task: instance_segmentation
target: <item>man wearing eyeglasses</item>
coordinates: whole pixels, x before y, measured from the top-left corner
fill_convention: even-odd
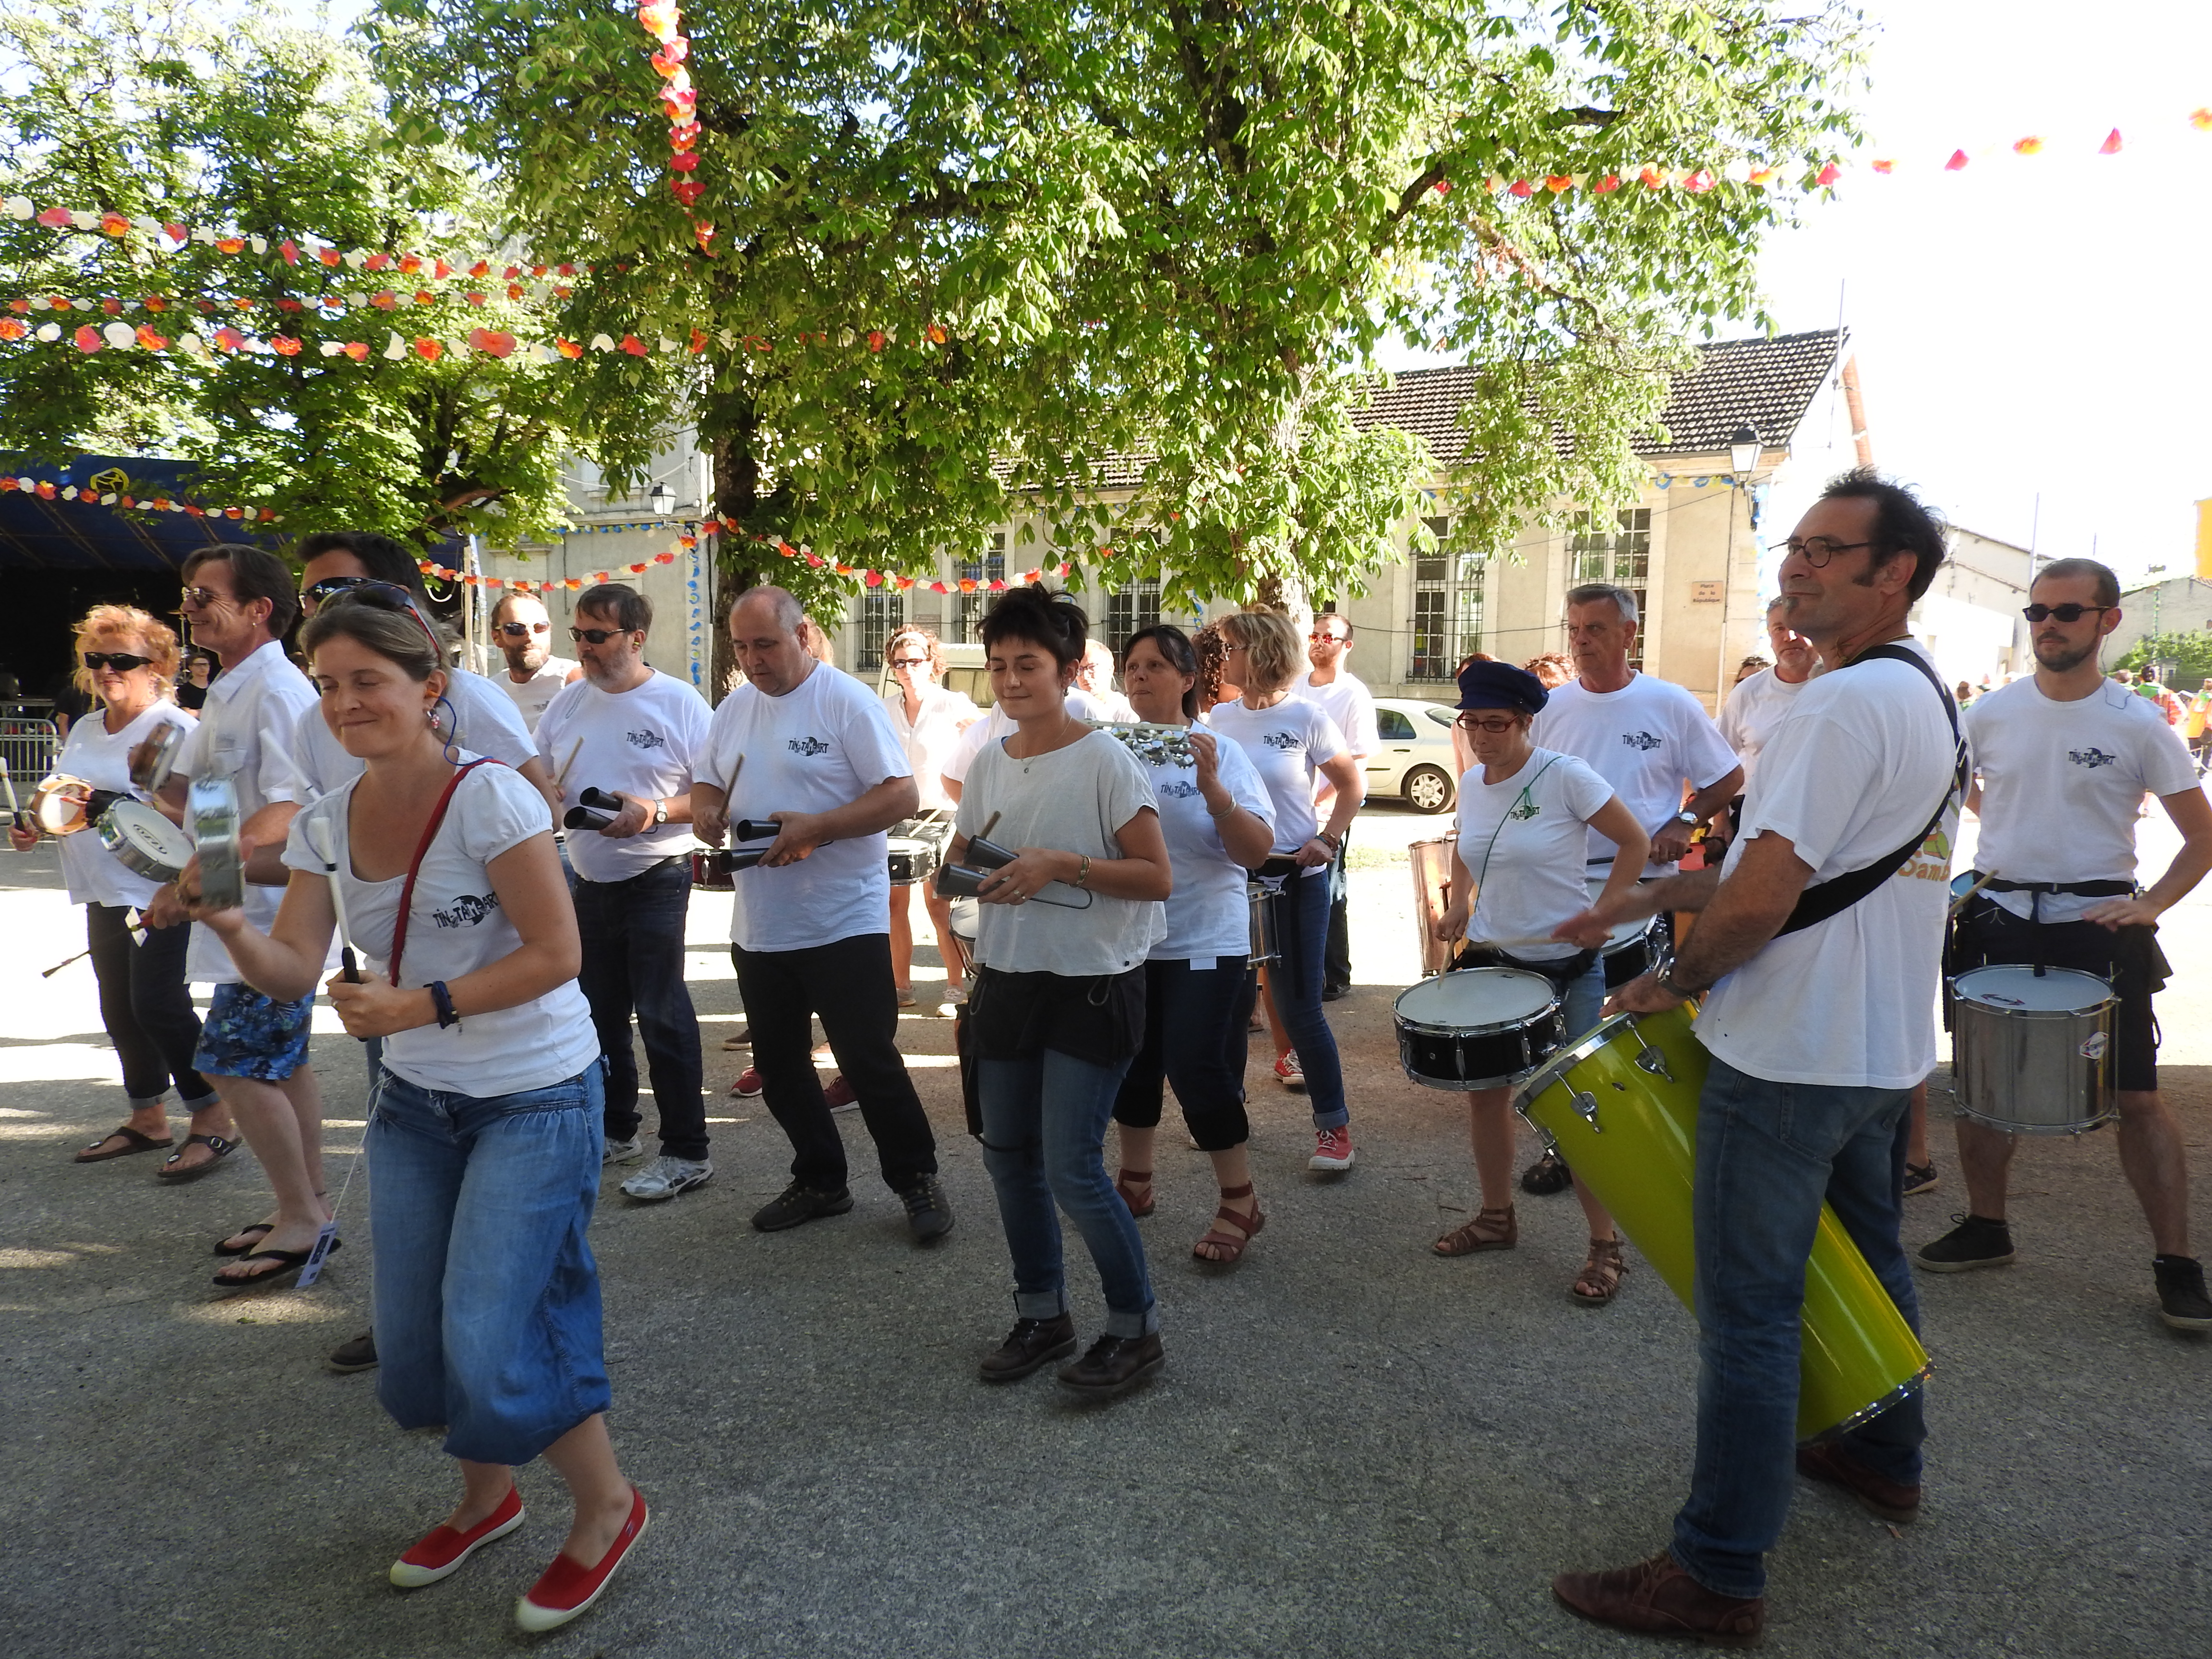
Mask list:
[[[572,636],[584,677],[558,691],[540,718],[536,736],[540,753],[555,769],[564,811],[579,807],[586,789],[620,798],[622,810],[601,828],[572,823],[567,838],[583,959],[579,981],[590,1005],[605,1060],[605,1160],[611,1164],[640,1158],[639,1074],[629,1030],[635,1012],[659,1116],[660,1152],[621,1186],[624,1194],[645,1203],[669,1200],[711,1180],[699,1027],[684,979],[684,927],[690,891],[688,852],[694,764],[703,757],[711,715],[704,701],[688,683],[650,668],[642,657],[653,613],[647,599],[623,583],[586,588],[577,598]]]
[[[546,706],[566,684],[583,677],[579,663],[550,653],[550,620],[545,605],[533,595],[510,592],[501,599],[493,613],[494,640],[507,661],[506,672],[495,677],[495,682],[515,702],[529,731],[534,734]]]
[[[2192,890],[2212,866],[2212,813],[2183,739],[2154,706],[2105,676],[2098,661],[2101,644],[2122,620],[2116,574],[2091,559],[2066,558],[2047,566],[2035,579],[2025,613],[2032,627],[2036,672],[1976,701],[1965,718],[1979,775],[1978,866],[1991,878],[1957,918],[1951,967],[1956,972],[1988,963],[2033,963],[2083,970],[2111,983],[2120,1001],[2112,1060],[2118,1086],[2120,1163],[2150,1223],[2155,1290],[2165,1323],[2180,1330],[2212,1330],[2212,1310],[2201,1264],[2189,1254],[2187,1170],[2182,1134],[2158,1089],[2154,996],[2169,971],[2154,935],[2157,918]],[[2007,1216],[2007,1176],[2016,1139],[2006,1131],[1961,1116],[1956,1128],[1969,1212],[1955,1230],[1921,1248],[1914,1259],[1923,1270],[1949,1273],[2007,1265],[2016,1258]],[[2184,842],[2164,875],[2147,891],[2137,891],[2136,828],[2144,793],[2156,795]]]
[[[1331,716],[1346,739],[1347,755],[1361,765],[1364,785],[1365,761],[1381,750],[1374,700],[1369,689],[1345,665],[1354,641],[1355,629],[1347,618],[1332,611],[1316,612],[1308,640],[1309,671],[1292,686],[1292,692],[1320,705]],[[1331,870],[1331,908],[1324,957],[1322,1000],[1334,1002],[1347,993],[1351,981],[1346,860],[1350,827],[1337,846]],[[1314,780],[1316,809],[1325,822],[1335,788],[1317,772]]]

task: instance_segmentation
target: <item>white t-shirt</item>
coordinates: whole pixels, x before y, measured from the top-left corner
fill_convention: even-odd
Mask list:
[[[398,983],[406,989],[459,980],[510,955],[522,942],[490,881],[488,863],[532,836],[551,833],[547,802],[535,787],[507,766],[490,763],[463,778],[422,861],[411,900]],[[573,978],[528,1003],[489,1012],[467,1014],[456,1027],[416,1027],[384,1038],[382,1060],[396,1075],[426,1090],[487,1097],[547,1087],[576,1075],[598,1059],[599,1046],[586,1000]],[[346,918],[364,978],[386,979],[404,876],[369,882],[354,875],[348,817],[357,777],[314,801],[295,818],[283,858],[288,867],[320,876],[327,873],[307,835],[311,819],[328,823]]]
[[[441,731],[453,722],[451,738],[457,751],[491,756],[513,769],[538,757],[532,738],[514,703],[500,695],[488,678],[461,669],[449,669],[448,708],[436,708]],[[301,717],[295,756],[309,798],[335,790],[364,773],[366,764],[346,751],[324,717],[319,702]]]
[[[1588,821],[1614,796],[1614,789],[1583,761],[1538,747],[1512,778],[1486,785],[1480,764],[1460,779],[1456,812],[1459,857],[1479,885],[1466,937],[1479,942],[1543,939],[1561,922],[1588,907],[1584,865]],[[1533,945],[1515,942],[1509,953],[1529,961],[1559,961],[1576,954],[1577,947],[1565,941]]]
[[[1983,787],[1977,867],[2008,880],[2073,883],[2136,878],[2136,817],[2145,793],[2164,796],[2200,787],[2185,743],[2154,705],[2108,678],[2088,697],[2066,702],[2046,697],[2031,675],[1977,700],[1962,717]],[[2076,921],[2088,907],[2107,901],[2075,895],[2045,894],[2034,911],[2045,922]],[[1989,893],[1993,901],[2022,918],[2030,915],[2034,894]]]
[[[1312,684],[1310,669],[1293,684],[1293,692],[1321,706],[1335,722],[1345,740],[1347,752],[1363,759],[1379,752],[1381,746],[1373,696],[1364,684],[1340,666],[1334,679],[1325,686]]]
[[[1016,731],[1018,723],[995,704],[988,715],[970,725],[950,747],[939,770],[942,779],[963,784],[969,768],[986,744],[999,742]],[[1091,721],[1134,720],[1133,711],[1125,714],[1114,713],[1110,706],[1072,686],[1066,694],[1065,704],[1067,714]]]
[[[1166,933],[1151,952],[1152,960],[1209,962],[1222,957],[1240,957],[1249,953],[1249,912],[1246,890],[1251,874],[1229,855],[1197,784],[1195,765],[1170,761],[1146,766],[1170,860],[1173,889],[1165,906]],[[1239,745],[1216,736],[1218,777],[1237,805],[1273,826],[1273,806],[1257,772]]]
[[[1216,732],[1237,742],[1252,762],[1270,796],[1275,833],[1274,852],[1280,856],[1294,854],[1315,836],[1320,826],[1313,803],[1314,781],[1321,764],[1347,752],[1345,738],[1334,720],[1319,705],[1294,692],[1268,708],[1254,712],[1240,700],[1218,704],[1205,718]],[[1326,873],[1326,865],[1307,871],[1308,875]]]
[[[1638,672],[1621,690],[1594,693],[1577,679],[1553,690],[1530,729],[1534,744],[1580,758],[1614,788],[1646,834],[1655,833],[1681,811],[1684,782],[1701,791],[1735,769],[1737,759],[1694,696],[1679,686]],[[1591,832],[1585,857],[1594,864],[1612,862],[1615,844]],[[1668,875],[1675,866],[1651,862],[1647,875]]]
[[[772,812],[817,813],[848,805],[887,779],[912,775],[906,757],[880,700],[853,677],[817,665],[789,693],[771,697],[750,683],[732,692],[714,712],[708,738],[696,762],[699,781],[727,790],[730,818],[766,820]],[[788,951],[888,931],[890,890],[885,832],[823,844],[796,863],[772,869],[758,866],[736,873],[731,938],[747,951]]]
[[[1029,760],[1013,759],[996,743],[977,757],[960,804],[956,824],[962,836],[974,836],[994,813],[1000,815],[988,839],[1005,848],[1037,847],[1115,860],[1123,855],[1115,836],[1143,810],[1158,811],[1146,769],[1115,738],[1095,730],[1065,747]],[[1121,974],[1146,961],[1166,931],[1161,902],[1122,899],[1055,882],[1023,904],[979,904],[978,962],[1003,972],[1048,972],[1074,978]]]
[[[95,708],[74,722],[52,768],[55,772],[81,779],[97,790],[114,792],[143,802],[149,797],[132,785],[129,774],[130,750],[165,726],[192,727],[194,717],[172,702],[157,700],[118,732],[108,733],[102,708]],[[72,904],[143,907],[150,904],[160,884],[126,868],[110,853],[89,823],[85,829],[58,840],[61,868]]]
[[[527,730],[533,734],[546,708],[580,666],[574,661],[550,655],[528,682],[518,684],[504,666],[489,678],[514,701]]]
[[[895,686],[882,697],[894,733],[900,740],[919,789],[921,808],[945,807],[952,804],[941,781],[944,765],[968,724],[982,720],[982,710],[963,694],[939,685],[924,688],[918,718],[910,724],[906,718],[903,690]]]
[[[1722,738],[1735,753],[1744,770],[1746,790],[1755,773],[1758,756],[1794,706],[1797,696],[1810,679],[1793,683],[1781,680],[1771,665],[1747,678],[1730,691],[1716,725]]]
[[[269,803],[307,801],[310,794],[293,755],[302,714],[319,713],[319,699],[313,685],[275,641],[269,641],[236,665],[228,665],[209,688],[198,724],[180,750],[173,772],[188,779],[228,775],[236,786],[241,826]],[[186,978],[194,982],[234,984],[243,981],[220,937],[196,922],[188,953]],[[243,913],[252,925],[265,933],[275,921],[283,889],[247,883]]]
[[[1825,921],[1773,940],[1717,985],[1695,1026],[1708,1051],[1742,1072],[1770,1081],[1889,1089],[1911,1088],[1936,1066],[1935,1018],[1956,804],[1911,860],[1873,893]],[[1770,831],[1787,837],[1821,882],[1870,864],[1925,827],[1942,794],[1955,783],[1954,734],[1936,691],[1922,674],[1904,662],[1875,660],[1815,677],[1767,745],[1744,810],[1742,835],[1728,852],[1723,880],[1754,838]]]
[[[562,786],[563,812],[578,805],[586,787],[652,799],[688,794],[696,759],[705,743],[711,715],[704,699],[689,684],[655,670],[646,681],[623,693],[607,693],[586,678],[572,683],[556,695],[542,716],[536,733],[538,753],[556,776],[569,758]],[[610,839],[589,829],[571,831],[566,839],[569,860],[578,876],[594,881],[612,882],[631,878],[691,843],[688,825],[669,823],[629,838]]]

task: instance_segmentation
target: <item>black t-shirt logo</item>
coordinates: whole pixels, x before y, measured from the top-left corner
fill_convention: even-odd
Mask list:
[[[788,740],[787,746],[790,751],[805,757],[812,757],[828,752],[830,746],[826,741],[810,736]]]
[[[2093,746],[2086,749],[2069,750],[2069,757],[2074,763],[2092,769],[2100,767],[2116,764],[2118,757]]]
[[[625,734],[629,743],[641,750],[649,750],[665,746],[665,738],[659,732],[648,731],[630,731]]]
[[[450,929],[478,924],[500,906],[499,896],[495,892],[480,896],[459,895],[449,908],[433,910],[433,921],[441,928]]]
[[[1645,731],[1639,731],[1632,733],[1623,733],[1622,739],[1625,744],[1641,751],[1649,752],[1661,746],[1662,739]]]
[[[1264,734],[1260,740],[1266,745],[1279,750],[1288,751],[1299,747],[1299,740],[1295,733],[1285,732],[1274,732]]]

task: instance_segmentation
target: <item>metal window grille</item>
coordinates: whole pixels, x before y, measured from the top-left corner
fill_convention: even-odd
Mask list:
[[[859,644],[857,667],[860,671],[875,670],[882,665],[886,641],[890,633],[904,622],[904,598],[900,592],[871,589],[860,595],[858,611]]]
[[[1629,658],[1630,666],[1641,669],[1649,622],[1647,597],[1650,540],[1650,508],[1640,507],[1618,511],[1610,525],[1601,526],[1595,514],[1584,514],[1570,534],[1568,546],[1571,585],[1605,581],[1628,589],[1634,596],[1641,620]]]
[[[1118,660],[1132,635],[1158,624],[1161,617],[1161,581],[1156,578],[1138,579],[1109,597],[1106,631],[1108,643]]]
[[[951,635],[953,642],[971,643],[979,641],[981,620],[990,602],[990,595],[981,589],[991,580],[1004,580],[1006,571],[1004,533],[994,533],[991,538],[991,551],[979,559],[957,561],[954,564],[954,580],[967,580],[978,583],[978,591],[957,592]]]
[[[1415,557],[1410,654],[1407,678],[1413,682],[1450,680],[1462,657],[1481,647],[1485,609],[1485,565],[1480,557],[1453,551],[1449,545],[1451,520],[1437,516],[1423,520],[1438,543],[1436,552]]]

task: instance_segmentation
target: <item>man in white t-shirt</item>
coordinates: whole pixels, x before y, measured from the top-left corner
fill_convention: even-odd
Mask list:
[[[1694,1475],[1668,1550],[1631,1567],[1555,1577],[1554,1594],[1587,1619],[1639,1631],[1746,1640],[1764,1623],[1765,1560],[1787,1519],[1795,1472],[1840,1487],[1893,1523],[1917,1516],[1924,1431],[1918,1389],[1837,1439],[1796,1446],[1800,1348],[1806,1267],[1826,1200],[1909,1322],[1917,1319],[1914,1287],[1900,1240],[1899,1170],[1912,1087],[1932,1068],[1949,848],[1964,762],[1952,704],[1925,653],[1908,641],[1905,617],[1945,557],[1942,525],[1908,492],[1864,470],[1838,477],[1797,524],[1779,573],[1791,627],[1814,642],[1826,666],[1765,750],[1738,839],[1722,869],[1686,873],[1591,908],[1589,918],[1609,926],[1663,906],[1701,913],[1680,953],[1620,990],[1607,1010],[1657,1014],[1711,988],[1695,1031],[1711,1059],[1699,1098],[1693,1206],[1701,1369]]]
[[[757,864],[735,872],[732,954],[750,1028],[753,1059],[769,1109],[794,1146],[791,1186],[751,1218],[761,1231],[781,1231],[853,1209],[845,1150],[811,1055],[811,1023],[817,1015],[877,1148],[883,1180],[902,1199],[915,1240],[929,1243],[949,1231],[954,1217],[938,1176],[933,1136],[896,1044],[897,1007],[888,929],[890,885],[885,830],[916,811],[920,792],[882,701],[858,680],[819,662],[809,647],[813,629],[793,594],[763,586],[741,594],[727,620],[734,654],[747,680],[716,708],[694,787],[699,838],[717,846],[735,824],[739,850],[761,854]]]
[[[2119,1160],[2149,1222],[2162,1319],[2175,1329],[2212,1330],[2212,1308],[2200,1261],[2189,1255],[2187,1168],[2182,1133],[2158,1090],[2153,996],[2167,974],[2154,923],[2212,870],[2212,813],[2183,739],[2151,702],[2106,678],[2097,661],[2100,644],[2121,622],[2118,580],[2108,568],[2086,558],[2066,558],[2049,565],[2035,578],[2026,613],[2033,629],[2036,672],[1977,701],[1965,718],[1979,776],[1978,864],[1991,878],[1957,919],[1952,966],[1954,974],[1986,963],[2032,963],[2087,972],[2111,983],[2120,1001],[2110,1063],[2118,1076]],[[2005,1203],[2014,1135],[1962,1115],[1956,1133],[1970,1205],[1959,1226],[1916,1253],[1918,1267],[1947,1273],[2004,1265],[2015,1259]],[[2136,824],[2144,794],[2157,795],[2184,842],[2164,876],[2145,893],[2136,890]]]
[[[1786,600],[1779,595],[1768,605],[1765,626],[1774,654],[1773,664],[1741,681],[1729,692],[1716,726],[1721,736],[1739,759],[1747,790],[1755,773],[1758,755],[1794,706],[1798,693],[1816,671],[1819,659],[1812,645],[1788,624]],[[1740,820],[1741,793],[1731,801],[1730,834]]]
[[[1570,590],[1566,596],[1568,644],[1579,678],[1555,690],[1531,729],[1533,743],[1581,758],[1610,784],[1652,839],[1646,878],[1670,875],[1690,843],[1691,835],[1742,790],[1743,771],[1702,706],[1689,691],[1628,665],[1639,626],[1636,597],[1624,587],[1590,583]],[[1613,844],[1592,833],[1588,856],[1594,878],[1611,863]]]
[[[559,691],[541,716],[536,740],[560,787],[583,960],[579,975],[606,1060],[605,1132],[609,1164],[641,1158],[638,1072],[629,1030],[635,1012],[659,1119],[660,1153],[622,1184],[624,1194],[646,1202],[670,1200],[711,1179],[699,1029],[684,978],[684,930],[691,884],[687,850],[693,773],[711,718],[706,703],[689,684],[649,668],[641,655],[653,618],[649,601],[626,585],[609,582],[580,593],[572,630],[585,677]],[[611,810],[586,805],[585,793],[620,803]]]
[[[515,703],[528,730],[533,734],[546,706],[562,687],[582,676],[580,664],[550,653],[550,620],[546,606],[533,595],[509,592],[501,599],[493,613],[493,638],[506,660],[506,670],[493,678]]]
[[[1121,723],[1136,723],[1139,718],[1127,698],[1114,690],[1115,662],[1113,650],[1102,641],[1090,640],[1076,674],[1075,688],[1082,692],[1094,711],[1085,718]]]
[[[1324,708],[1344,736],[1347,751],[1359,764],[1364,785],[1366,762],[1381,749],[1373,696],[1364,684],[1350,673],[1346,661],[1354,644],[1355,630],[1349,619],[1336,612],[1316,612],[1308,639],[1309,671],[1294,684],[1292,691]],[[1330,869],[1331,907],[1324,957],[1323,1001],[1337,1000],[1348,990],[1351,981],[1346,859],[1349,836],[1348,829]],[[1325,816],[1334,791],[1325,779],[1316,776],[1316,809]]]

